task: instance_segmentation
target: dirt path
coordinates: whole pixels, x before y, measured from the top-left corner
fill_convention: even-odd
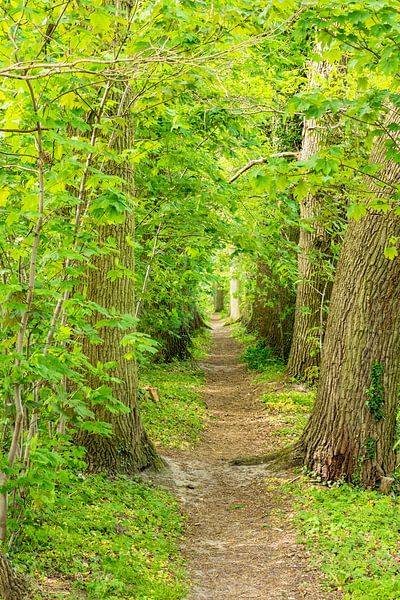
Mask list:
[[[260,392],[252,382],[240,360],[241,348],[221,321],[213,320],[213,346],[209,357],[203,364],[207,377],[205,396],[210,415],[210,422],[200,444],[192,451],[171,452],[165,457],[171,470],[164,476],[164,484],[172,488],[180,498],[189,517],[189,525],[184,551],[189,563],[189,571],[192,581],[191,600],[222,600],[253,599],[274,600],[327,599],[335,596],[322,593],[320,576],[310,568],[304,550],[296,544],[288,500],[282,497],[273,482],[284,474],[270,473],[265,466],[233,466],[228,463],[233,457],[264,454],[274,448],[277,439],[272,436],[268,415],[258,399]]]

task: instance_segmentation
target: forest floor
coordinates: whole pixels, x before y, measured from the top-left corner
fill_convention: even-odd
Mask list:
[[[244,456],[263,455],[277,448],[276,423],[259,400],[266,386],[255,385],[240,358],[242,349],[221,320],[213,318],[213,342],[209,356],[201,365],[206,374],[204,397],[209,413],[208,424],[199,444],[192,450],[169,450],[163,453],[170,468],[156,476],[156,481],[174,492],[179,498],[188,517],[188,524],[183,551],[187,560],[192,586],[188,597],[192,600],[218,600],[255,599],[272,600],[331,599],[341,597],[336,593],[323,592],[323,576],[310,566],[308,554],[302,545],[297,544],[290,497],[282,493],[282,481],[290,481],[294,476],[293,472],[270,471],[266,465],[238,466],[231,464],[232,459]]]

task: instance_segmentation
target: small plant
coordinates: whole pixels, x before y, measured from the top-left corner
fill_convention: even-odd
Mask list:
[[[365,451],[366,459],[372,460],[375,458],[376,454],[376,441],[373,437],[368,437],[365,442],[364,447],[365,447]]]
[[[246,363],[248,368],[252,370],[259,371],[263,371],[265,367],[278,361],[277,360],[273,353],[272,349],[265,345],[265,341],[259,340],[258,342],[250,346],[243,352],[242,357]]]

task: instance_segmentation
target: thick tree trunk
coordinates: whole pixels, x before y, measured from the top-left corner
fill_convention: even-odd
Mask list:
[[[21,600],[28,597],[28,589],[24,580],[17,575],[12,569],[4,554],[0,552],[0,598],[4,600]]]
[[[127,350],[121,346],[121,340],[129,331],[122,331],[115,327],[103,327],[98,331],[103,341],[99,344],[92,344],[86,338],[83,349],[93,365],[115,362],[115,366],[109,374],[121,382],[106,382],[112,391],[113,396],[130,409],[128,414],[112,414],[100,405],[95,407],[96,419],[112,424],[112,437],[106,437],[82,431],[78,435],[78,443],[86,448],[86,458],[89,472],[100,471],[111,473],[121,472],[129,474],[156,464],[157,460],[155,451],[145,432],[141,422],[137,400],[137,375],[135,362],[124,358]],[[108,310],[116,309],[120,314],[134,314],[134,283],[131,277],[125,275],[113,281],[106,276],[115,266],[115,253],[99,256],[94,260],[87,284],[87,298]],[[123,224],[102,226],[99,230],[99,240],[113,239],[117,248],[120,265],[129,272],[133,271],[134,265],[133,250],[130,243],[134,235],[134,223],[129,215]],[[105,384],[96,377],[90,376],[87,383],[93,390]]]
[[[293,337],[288,363],[288,373],[292,376],[298,378],[306,378],[319,365],[324,325],[324,303],[329,300],[331,287],[322,274],[324,270],[322,266],[330,246],[330,239],[329,235],[319,219],[323,200],[320,196],[309,193],[300,203],[300,221],[304,226],[300,227],[298,266],[299,281],[297,286],[295,315]],[[321,150],[323,143],[323,129],[313,117],[304,121],[301,160],[306,160]],[[311,64],[310,73],[310,86],[318,85],[318,78],[326,78],[331,67],[325,62]]]
[[[109,373],[119,381],[106,382],[112,391],[112,395],[129,409],[129,413],[113,414],[100,404],[94,407],[97,420],[108,422],[112,425],[112,435],[107,437],[83,431],[77,437],[78,443],[86,448],[86,458],[89,472],[100,471],[111,473],[133,473],[144,468],[159,465],[159,460],[153,446],[147,436],[140,419],[137,396],[138,389],[136,363],[132,360],[125,360],[126,348],[121,347],[121,340],[129,331],[113,327],[101,327],[98,332],[103,342],[93,344],[86,338],[83,347],[84,352],[89,358],[92,365],[114,362],[115,366]],[[132,210],[127,212],[123,224],[105,224],[98,227],[98,240],[101,246],[112,239],[116,250],[96,256],[88,273],[86,293],[87,299],[111,311],[134,316],[135,311],[134,256],[133,242],[135,234],[135,224]],[[128,116],[130,97],[129,89],[125,88],[114,100],[120,101],[119,112],[125,116],[120,131],[114,133],[110,145],[121,153],[125,150],[131,148],[133,143],[133,125]],[[124,164],[110,164],[107,170],[114,175],[118,175],[126,181],[126,194],[133,194],[133,181],[131,165]],[[93,390],[104,384],[97,376],[89,376],[88,384]],[[116,257],[119,262],[118,268],[122,273],[115,279],[108,276],[116,267]],[[104,316],[95,314],[92,318],[92,326]]]
[[[257,333],[273,351],[278,356],[286,361],[290,349],[293,329],[294,308],[295,298],[293,291],[285,287],[278,281],[277,282],[267,265],[260,261],[257,267],[257,275],[255,295],[250,322],[249,321],[248,329]]]
[[[240,300],[239,296],[240,284],[238,279],[232,278],[230,281],[230,319],[233,321],[237,321],[241,318],[240,305]]]
[[[360,482],[366,486],[373,486],[383,478],[384,488],[395,466],[395,454],[393,450],[400,378],[400,258],[389,261],[383,254],[390,237],[400,237],[400,217],[391,211],[377,213],[371,212],[360,221],[350,223],[340,257],[332,297],[324,345],[321,374],[315,406],[301,441],[305,466],[326,481],[346,480]],[[400,183],[400,165],[386,160],[385,137],[378,140],[371,156],[371,162],[384,165],[379,177],[390,183]],[[386,199],[393,191],[390,187],[378,189],[370,185],[370,191]],[[399,113],[391,114],[388,122],[400,123]]]

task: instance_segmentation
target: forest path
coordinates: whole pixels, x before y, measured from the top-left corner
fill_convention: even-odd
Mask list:
[[[234,457],[265,454],[276,446],[268,414],[259,399],[261,391],[252,381],[240,359],[241,347],[230,335],[229,329],[220,320],[213,318],[213,343],[210,354],[202,364],[206,374],[204,396],[210,415],[208,426],[195,450],[167,452],[165,458],[169,467],[157,481],[171,489],[180,499],[189,519],[186,538],[183,550],[187,559],[192,588],[188,598],[192,600],[234,600],[238,599],[289,600],[311,599],[318,600],[335,597],[321,592],[321,576],[309,566],[304,549],[295,542],[290,503],[273,483],[277,477],[288,477],[287,473],[269,472],[266,466],[232,466],[229,461]]]

